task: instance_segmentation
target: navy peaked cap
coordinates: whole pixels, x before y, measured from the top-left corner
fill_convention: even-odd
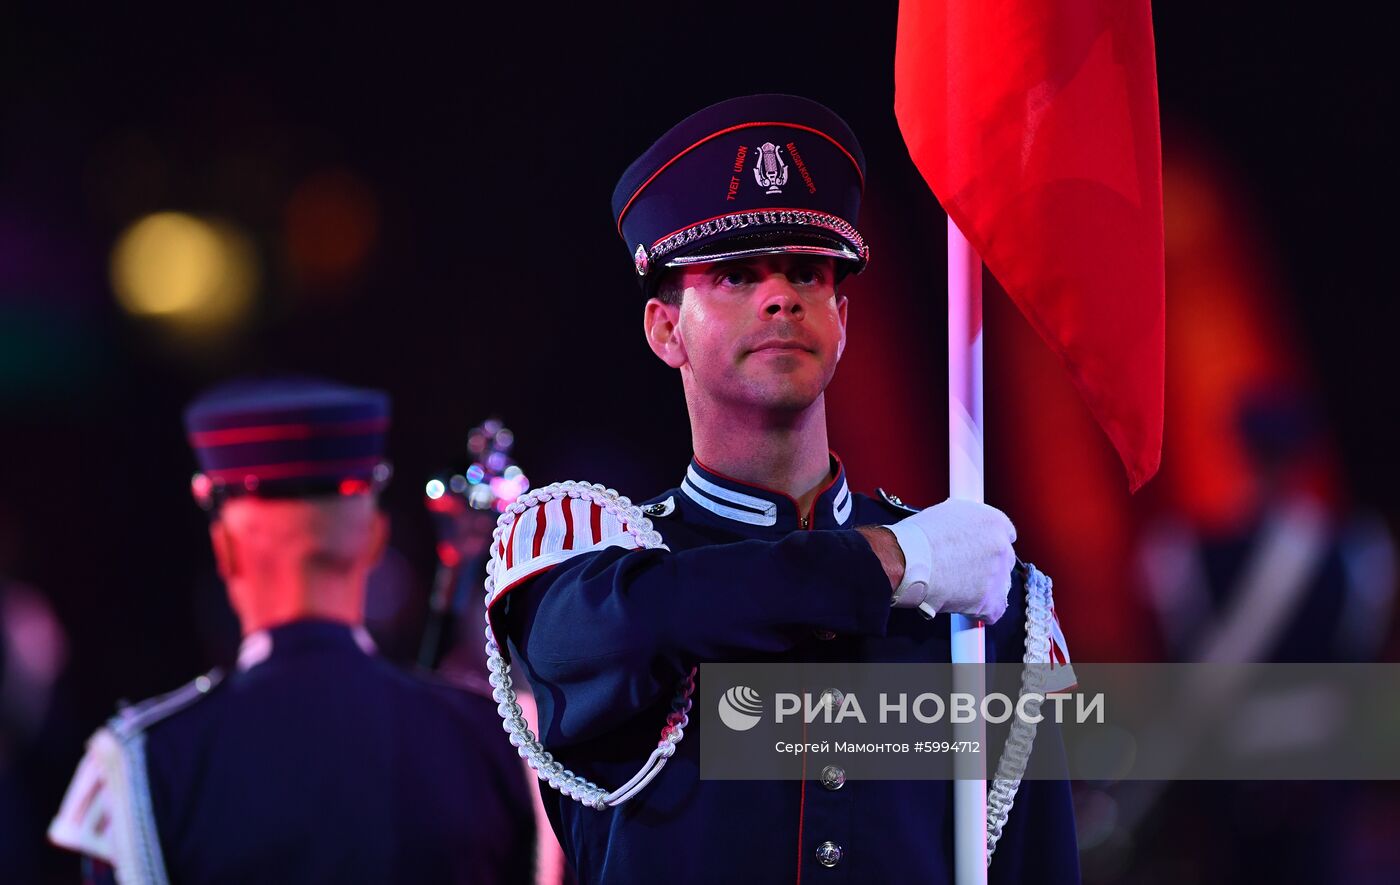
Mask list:
[[[855,227],[864,181],[866,159],[850,127],[831,110],[812,100],[790,95],[767,94],[732,98],[696,112],[668,131],[625,171],[613,192],[612,207],[617,229],[626,244],[645,292],[650,295],[665,268],[777,252],[802,252],[834,257],[843,271],[860,272],[868,261],[868,247]]]
[[[366,492],[381,485],[389,479],[384,450],[390,411],[389,397],[381,391],[355,388],[316,378],[279,378],[233,381],[204,392],[185,411],[185,426],[201,470],[194,480],[195,497],[207,507],[229,495],[252,494],[268,497],[292,497]]]

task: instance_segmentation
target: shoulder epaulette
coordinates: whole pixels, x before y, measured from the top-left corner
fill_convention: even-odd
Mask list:
[[[133,704],[120,707],[118,713],[109,720],[108,727],[118,739],[125,740],[142,733],[156,723],[188,707],[208,695],[224,678],[223,670],[216,668],[173,691]]]
[[[146,761],[146,728],[186,708],[205,696],[223,680],[222,671],[215,669],[174,691],[123,708],[92,735],[58,812],[47,831],[51,843],[106,862],[114,868],[117,881],[166,885],[168,881],[152,804]]]
[[[640,539],[643,535],[653,539],[653,546],[665,547],[643,510],[615,491],[599,485],[570,481],[531,490],[516,500],[499,519],[489,568],[494,578],[494,598],[499,598],[524,581],[573,557],[611,547],[634,549],[643,546]]]
[[[623,787],[610,791],[565,768],[543,749],[526,719],[525,709],[514,689],[500,618],[493,618],[493,612],[512,589],[537,574],[572,557],[607,548],[669,551],[643,508],[604,486],[570,481],[534,489],[516,499],[498,521],[485,586],[487,597],[487,663],[498,709],[511,742],[544,783],[598,811],[623,803],[645,787],[671,758],[688,725],[695,684],[695,667],[682,679],[672,700],[672,710],[646,763]]]

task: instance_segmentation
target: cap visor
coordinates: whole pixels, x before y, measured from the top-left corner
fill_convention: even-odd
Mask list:
[[[708,243],[697,252],[673,257],[662,265],[671,268],[706,263],[713,263],[770,254],[792,254],[820,256],[858,263],[861,259],[855,250],[840,240],[805,231],[766,231],[761,233],[727,237]]]
[[[768,254],[796,254],[821,256],[856,262],[860,259],[853,250],[843,247],[792,245],[771,245],[759,247],[743,248],[713,253],[701,254],[681,257],[665,262],[664,266],[670,268],[706,263],[714,263]]]

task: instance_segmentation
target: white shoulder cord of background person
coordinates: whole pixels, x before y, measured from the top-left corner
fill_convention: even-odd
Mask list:
[[[490,685],[510,741],[538,777],[571,799],[598,810],[619,805],[636,795],[659,773],[683,737],[695,687],[695,668],[680,681],[659,743],[636,774],[620,788],[610,791],[561,766],[530,731],[514,691],[510,665],[504,661],[488,620],[485,632]],[[494,533],[485,586],[487,605],[494,601],[496,576],[501,566],[500,546],[516,519],[531,508],[555,499],[580,498],[596,504],[620,521],[641,549],[662,547],[662,538],[642,511],[627,498],[601,485],[569,481],[534,489],[519,497],[500,517]],[[1032,565],[1026,563],[1027,628],[1021,690],[1029,720],[1036,718],[1041,705],[1050,657],[1052,581]],[[1013,722],[988,795],[987,845],[989,863],[1007,820],[1028,761],[1037,726],[1018,715]]]

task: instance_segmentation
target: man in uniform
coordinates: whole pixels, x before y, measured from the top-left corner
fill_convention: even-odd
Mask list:
[[[211,513],[210,538],[244,636],[236,668],[226,675],[216,670],[167,695],[126,709],[95,734],[49,833],[53,843],[86,854],[100,875],[122,882],[530,882],[534,839],[530,798],[515,755],[499,739],[494,704],[479,695],[404,674],[378,658],[361,621],[367,578],[387,540],[387,523],[376,502],[389,471],[383,456],[390,408],[385,394],[307,378],[232,383],[202,395],[188,410],[185,422],[202,470],[195,478],[195,495]]]
[[[600,486],[570,483],[527,493],[501,522],[492,568],[493,682],[508,707],[512,662],[527,674],[538,704],[542,735],[537,743],[506,715],[513,741],[565,795],[546,790],[552,820],[582,882],[949,882],[952,874],[952,789],[948,781],[856,782],[814,755],[807,759],[807,782],[699,781],[696,733],[706,727],[709,710],[686,710],[696,664],[725,661],[948,662],[950,612],[986,620],[988,660],[1020,661],[1026,637],[1022,593],[1011,595],[1015,531],[1005,515],[986,505],[950,500],[916,514],[889,495],[876,500],[854,492],[841,462],[828,448],[823,394],[845,346],[848,304],[836,284],[866,264],[868,248],[855,227],[864,175],[862,150],[844,121],[816,102],[786,95],[735,98],[704,109],[675,126],[625,172],[613,196],[614,214],[645,293],[645,338],[656,356],[681,374],[695,452],[680,484],[639,509]],[[989,871],[992,882],[1076,882],[1079,870],[1068,784],[1045,781],[1023,783]]]

